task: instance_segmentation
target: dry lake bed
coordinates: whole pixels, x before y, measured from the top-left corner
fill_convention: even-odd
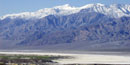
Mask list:
[[[70,65],[75,64],[79,65],[78,64],[80,65],[81,64],[85,65],[94,64],[112,64],[119,65],[117,64],[123,65],[127,64],[128,65],[130,64],[130,55],[125,53],[120,54],[122,53],[111,53],[113,54],[107,53],[100,53],[102,54],[98,53],[87,53],[89,54],[85,53],[81,54],[83,53],[78,54],[80,53],[75,54],[77,53],[52,53],[38,52],[0,52],[0,54],[4,54],[15,55],[13,54],[22,55],[46,55],[61,56],[67,56],[71,58],[62,58],[53,60],[54,62],[58,62],[58,64],[64,65],[68,64],[66,65],[72,64]]]

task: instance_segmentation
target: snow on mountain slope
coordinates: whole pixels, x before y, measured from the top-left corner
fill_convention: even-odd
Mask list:
[[[39,10],[35,12],[25,12],[17,14],[8,14],[4,16],[3,15],[0,19],[4,19],[10,17],[8,18],[14,19],[12,18],[17,18],[18,17],[27,19],[34,18],[42,18],[49,15],[69,15],[75,13],[77,13],[84,9],[89,9],[89,12],[96,12],[104,14],[109,16],[112,17],[118,18],[124,16],[130,16],[130,5],[118,5],[114,4],[109,6],[102,4],[99,3],[95,4],[90,4],[80,7],[75,7],[68,5],[70,4],[61,5],[63,6],[58,6],[51,8],[47,8]]]
[[[49,15],[67,15],[81,11],[79,9],[79,8],[69,6],[71,5],[66,4],[65,5],[53,7],[54,8],[49,8],[41,9],[35,12],[25,12],[17,14],[9,14],[2,17],[0,18],[2,19],[6,19],[4,18],[10,17],[11,19],[16,18],[18,17],[27,19],[34,18],[42,18]]]

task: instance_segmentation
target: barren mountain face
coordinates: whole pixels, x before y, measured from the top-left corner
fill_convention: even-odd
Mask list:
[[[0,18],[0,43],[1,48],[13,47],[32,47],[43,46],[42,48],[46,48],[64,49],[75,49],[79,50],[86,49],[111,49],[109,48],[118,49],[128,49],[130,44],[129,45],[130,37],[130,5],[112,5],[108,6],[101,4],[91,4],[81,7],[72,7],[68,5],[58,6],[56,7],[43,9],[36,12],[27,12],[16,14],[12,14],[6,15]]]

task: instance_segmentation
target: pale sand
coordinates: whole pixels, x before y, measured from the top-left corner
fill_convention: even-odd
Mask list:
[[[39,53],[33,52],[0,52],[0,54],[18,54],[33,55],[54,55],[58,56],[56,55],[65,56],[70,56],[75,58],[66,59],[62,59],[56,60],[53,61],[59,62],[61,64],[130,64],[130,56],[125,56],[121,55],[123,56],[119,55],[121,56],[113,55],[106,55],[92,54],[74,54],[60,53],[47,53],[37,52]]]

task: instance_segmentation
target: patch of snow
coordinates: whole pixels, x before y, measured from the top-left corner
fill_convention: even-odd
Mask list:
[[[75,7],[68,5],[70,4],[61,5],[63,6],[58,6],[51,8],[49,8],[41,9],[35,12],[26,12],[15,14],[8,14],[4,16],[0,17],[0,19],[11,18],[11,19],[18,18],[23,18],[27,19],[34,18],[42,18],[49,15],[68,15],[80,12],[82,9],[90,9],[95,12],[101,13],[112,17],[118,18],[124,16],[130,16],[130,12],[129,14],[130,10],[130,5],[118,5],[114,4],[109,6],[107,6],[103,4],[98,3],[96,4],[90,4],[80,7]]]

